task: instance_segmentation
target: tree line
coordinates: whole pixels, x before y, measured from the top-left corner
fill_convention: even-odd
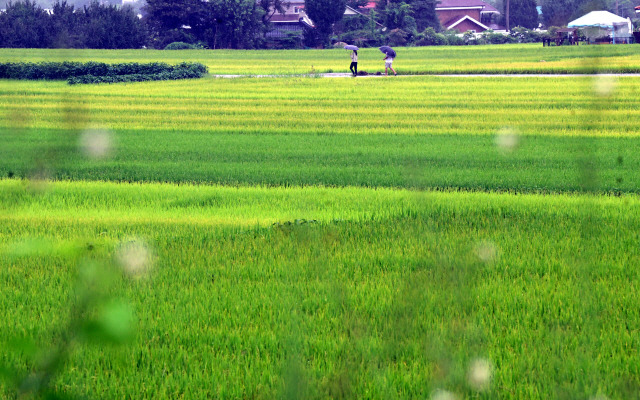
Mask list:
[[[50,9],[45,9],[37,0],[20,0],[7,2],[5,10],[0,13],[0,47],[27,48],[82,48],[113,49],[150,47],[163,48],[170,43],[182,41],[210,48],[259,48],[269,24],[265,16],[272,6],[282,10],[283,0],[175,0],[147,1],[141,11],[144,18],[139,18],[135,9],[129,5],[123,7],[103,1],[91,0],[83,6],[77,6],[65,0],[56,0]]]
[[[269,21],[271,15],[284,12],[288,0],[149,0],[137,2],[136,7],[115,5],[116,0],[56,0],[49,11],[42,7],[42,0],[19,0],[7,3],[5,12],[0,13],[0,47],[33,48],[99,48],[108,49],[149,47],[162,49],[171,44],[181,43],[202,48],[264,48],[270,46],[268,34],[273,28]],[[369,16],[359,15],[343,17],[347,5],[356,9],[364,7],[368,0],[305,0],[306,12],[315,24],[315,28],[304,31],[304,44],[293,41],[291,46],[328,46],[332,39],[366,46],[387,43],[398,45],[428,43],[435,32],[444,33],[435,11],[438,0],[379,0]],[[633,7],[632,0],[541,0],[543,15],[539,19],[536,0],[510,0],[509,26],[533,29],[541,22],[547,26],[561,26],[585,13],[594,9],[603,9],[615,12]],[[507,0],[487,0],[503,13],[494,22],[504,26]]]
[[[0,14],[0,47],[11,48],[85,48],[108,49],[137,48],[144,46],[148,38],[147,30],[132,8],[100,3],[95,1],[83,7],[78,8],[63,1],[56,1],[50,10],[46,10],[33,0],[23,0],[8,3],[4,12]]]

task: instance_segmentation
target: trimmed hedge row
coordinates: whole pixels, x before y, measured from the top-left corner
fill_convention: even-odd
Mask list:
[[[177,69],[154,74],[137,74],[115,75],[98,76],[92,75],[84,75],[76,77],[70,77],[67,81],[70,85],[77,84],[119,83],[124,82],[138,82],[147,81],[168,80],[191,79],[201,78],[200,77],[207,73],[206,67],[202,68],[195,66],[192,66],[181,69]]]
[[[165,63],[148,63],[144,64],[136,63],[110,64],[91,62],[44,62],[40,63],[0,63],[0,79],[35,80],[68,80],[69,84],[86,83],[98,83],[133,82],[147,80],[161,80],[198,78],[207,73],[207,67],[198,63],[183,63],[176,65],[169,65]]]

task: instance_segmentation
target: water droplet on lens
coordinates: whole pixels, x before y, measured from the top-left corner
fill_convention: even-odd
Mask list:
[[[470,387],[477,391],[483,391],[488,389],[490,385],[492,374],[492,368],[491,364],[487,359],[479,358],[472,361],[469,367],[468,374],[468,382]]]
[[[95,159],[103,159],[109,157],[111,153],[113,145],[112,135],[111,131],[104,129],[88,129],[81,134],[79,140],[79,145],[82,151],[87,157]]]

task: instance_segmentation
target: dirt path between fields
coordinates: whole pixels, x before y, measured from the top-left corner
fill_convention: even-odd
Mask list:
[[[591,74],[424,74],[420,75],[414,74],[402,75],[401,72],[398,76],[388,75],[390,76],[372,74],[366,75],[360,75],[356,78],[389,78],[412,77],[420,76],[443,77],[456,77],[460,78],[467,77],[566,77],[605,76],[622,77],[626,76],[633,77],[640,77],[640,74],[635,73],[613,73]],[[297,77],[330,78],[353,78],[352,73],[319,73],[317,74],[279,75],[255,75],[209,74],[213,78],[224,78],[228,79],[237,78],[274,78]]]

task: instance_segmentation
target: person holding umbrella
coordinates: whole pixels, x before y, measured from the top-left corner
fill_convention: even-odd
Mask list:
[[[389,75],[388,74],[388,69],[391,69],[392,73],[393,71],[394,76],[397,76],[397,74],[392,65],[394,58],[387,54],[384,59],[385,63],[385,76]]]
[[[357,75],[357,65],[358,57],[357,52],[359,48],[356,46],[351,45],[347,45],[343,47],[348,50],[352,50],[351,57],[352,62],[351,62],[350,66],[350,70],[355,78]]]
[[[395,52],[391,47],[387,46],[382,46],[378,49],[385,54],[385,59],[384,57],[385,65],[385,76],[389,75],[388,74],[388,69],[392,69],[391,70],[394,74],[394,76],[398,76],[392,65],[393,61],[396,56]]]

